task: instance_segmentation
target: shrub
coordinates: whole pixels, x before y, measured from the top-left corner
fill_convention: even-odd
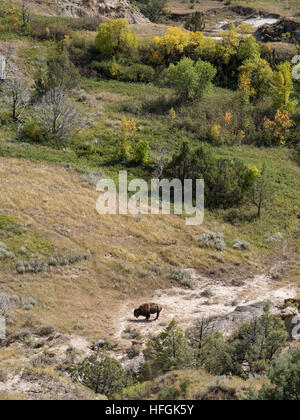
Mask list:
[[[14,307],[15,305],[19,300],[20,299],[16,296],[14,296],[4,293],[0,293],[0,317],[4,316],[10,312]]]
[[[271,385],[264,385],[259,392],[251,389],[242,395],[242,399],[259,400],[293,400],[295,401],[299,400],[300,386],[300,350],[296,349],[289,355],[281,357],[277,362],[274,368],[269,371],[268,376],[271,382]]]
[[[180,395],[180,391],[173,386],[168,388],[165,388],[159,392],[158,399],[161,400],[169,401],[172,400],[176,400]]]
[[[42,129],[45,134],[46,132],[46,137],[56,142],[65,142],[69,140],[85,126],[86,122],[79,111],[75,108],[73,103],[69,98],[65,91],[58,87],[56,87],[45,94],[37,104],[35,108],[37,122]]]
[[[125,52],[126,54],[131,48],[136,48],[138,43],[138,39],[136,35],[131,32],[128,22],[124,19],[109,19],[108,23],[100,24],[95,42],[96,46],[102,55],[105,56],[111,57],[117,53]]]
[[[45,64],[41,66],[35,75],[35,90],[33,100],[37,101],[49,92],[57,90],[65,93],[70,91],[77,87],[79,83],[79,74],[75,66],[71,61],[67,50],[65,48],[62,52],[58,49],[53,56],[49,57]]]
[[[156,276],[160,276],[163,272],[163,267],[159,265],[152,264],[150,267],[150,272],[151,272]]]
[[[155,78],[155,70],[150,66],[145,65],[141,64],[134,64],[130,66],[120,66],[117,78],[119,80],[131,82],[142,82],[147,83],[152,82]]]
[[[249,243],[245,241],[238,238],[234,240],[233,248],[235,249],[244,250],[250,250],[251,247]]]
[[[126,352],[129,359],[132,359],[140,355],[142,350],[142,345],[132,344],[133,345],[129,348],[128,348]]]
[[[123,338],[128,339],[137,339],[137,340],[141,338],[141,333],[136,329],[131,327],[127,327],[124,331]]]
[[[264,313],[261,317],[239,327],[233,337],[227,342],[220,338],[216,342],[212,342],[211,348],[208,350],[204,366],[209,370],[219,375],[230,374],[244,377],[252,375],[265,373],[280,354],[286,344],[288,336],[284,322],[278,316],[271,314],[269,304],[264,307]]]
[[[50,324],[44,324],[37,330],[37,334],[42,337],[52,335],[55,331],[54,327]]]
[[[202,146],[195,150],[192,150],[187,142],[184,142],[179,153],[175,153],[169,163],[165,168],[164,173],[165,178],[179,178],[183,183],[185,179],[190,179],[195,180],[200,179],[204,179],[205,183],[205,196],[206,206],[212,208],[227,208],[236,207],[249,198],[249,192],[254,184],[255,175],[252,170],[247,168],[244,163],[237,159],[220,159],[216,158],[207,146]]]
[[[266,237],[267,241],[267,242],[272,243],[281,242],[283,238],[283,237],[282,233],[278,232],[276,233],[272,236]]]
[[[61,41],[65,39],[66,35],[69,35],[71,30],[64,22],[57,22],[56,24],[52,24],[42,21],[33,21],[30,25],[29,34],[33,37],[41,41],[51,40],[54,41]]]
[[[22,298],[22,301],[23,309],[27,310],[31,310],[32,309],[36,306],[37,302],[34,298],[30,297],[28,298]]]
[[[21,137],[25,137],[26,140],[35,143],[45,143],[49,142],[49,137],[47,131],[43,128],[35,121],[30,119],[25,124],[22,128],[21,134],[20,132]]]
[[[177,65],[171,64],[166,72],[167,79],[170,84],[175,87],[180,96],[184,99],[192,99],[196,97],[202,97],[205,91],[211,87],[212,81],[215,77],[217,72],[215,68],[208,62],[199,60],[195,63],[189,58],[184,57]]]
[[[140,10],[143,14],[145,16],[152,22],[159,23],[164,21],[164,16],[166,13],[165,9],[167,2],[167,0],[136,0],[135,3]]]
[[[131,385],[133,381],[131,376],[127,373],[125,371],[119,362],[115,359],[111,357],[104,351],[100,351],[96,354],[94,354],[85,359],[80,363],[74,366],[71,370],[71,376],[73,380],[82,384],[92,389],[95,393],[110,396],[121,391],[124,387]]]
[[[224,251],[222,250],[226,249],[226,244],[224,240],[224,235],[223,233],[207,231],[201,235],[200,239],[198,242],[199,247],[206,248],[210,248],[215,249],[219,251]]]
[[[185,267],[181,267],[173,270],[170,275],[170,279],[177,281],[179,284],[185,287],[187,287],[192,289],[194,286],[194,284],[190,274],[186,269]]]
[[[206,25],[205,24],[204,17],[204,13],[198,11],[189,16],[186,21],[184,26],[185,28],[186,29],[192,32],[200,32],[204,30]]]
[[[0,242],[0,260],[2,259],[9,258],[13,258],[15,257],[14,253],[8,250],[7,251],[6,244],[2,242]]]
[[[272,70],[268,62],[256,54],[252,57],[244,61],[239,69],[240,77],[246,77],[249,81],[249,96],[251,95],[257,99],[265,94],[269,93],[271,85],[273,74]]]
[[[183,369],[191,366],[192,361],[191,358],[191,351],[182,330],[178,327],[174,319],[167,327],[165,330],[155,337],[150,339],[147,343],[147,347],[144,351],[145,360],[150,364],[143,367],[149,371],[163,373],[177,369]]]
[[[139,142],[135,145],[134,152],[134,159],[135,163],[140,164],[148,164],[149,162],[149,144],[147,141],[143,140],[139,140]]]
[[[97,151],[94,145],[89,143],[85,144],[81,144],[76,150],[76,153],[78,157],[89,157],[95,154],[96,154]]]

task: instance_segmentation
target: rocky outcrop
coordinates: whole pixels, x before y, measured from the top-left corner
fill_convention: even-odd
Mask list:
[[[226,337],[232,335],[237,328],[244,323],[248,323],[261,316],[262,316],[264,308],[268,302],[260,302],[245,306],[238,306],[234,311],[219,318],[214,321],[212,325],[212,329],[221,333]],[[271,304],[271,312],[275,309]]]
[[[75,18],[82,17],[95,17],[118,18],[125,18],[130,24],[140,24],[149,23],[149,20],[142,15],[138,9],[131,4],[129,0],[56,0],[52,2],[51,7],[56,14]],[[40,0],[35,0],[36,3],[44,3]]]
[[[263,315],[264,309],[267,304],[270,305],[270,309],[271,313],[278,315],[285,323],[286,327],[291,339],[296,339],[292,335],[292,331],[295,325],[293,322],[294,317],[299,314],[299,308],[297,305],[293,306],[282,307],[278,307],[274,305],[269,302],[260,302],[244,306],[239,306],[232,312],[216,319],[212,323],[210,328],[214,331],[218,331],[223,334],[224,337],[230,337],[238,328],[240,326],[245,323],[249,323]],[[290,299],[286,301],[293,303],[294,299]]]
[[[263,27],[259,28],[255,35],[260,40],[264,42],[281,42],[283,39],[283,34],[290,34],[290,37],[285,37],[285,42],[300,42],[300,18],[290,18],[288,19],[281,19],[279,22],[272,25],[264,25]]]

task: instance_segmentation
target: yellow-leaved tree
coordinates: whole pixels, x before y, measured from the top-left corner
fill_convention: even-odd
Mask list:
[[[273,103],[275,108],[283,111],[287,111],[291,116],[294,112],[299,102],[295,99],[292,99],[291,96],[293,92],[293,84],[291,64],[288,61],[277,66],[278,71],[273,73],[272,84],[272,88],[271,92],[273,97]]]
[[[168,58],[173,55],[177,53],[182,53],[185,47],[189,44],[191,37],[190,33],[185,32],[183,29],[175,27],[171,27],[167,30],[166,34],[161,37],[157,36],[153,38],[153,45],[155,50],[159,52],[159,54],[163,56],[166,62],[168,63]]]
[[[96,35],[95,45],[102,55],[109,57],[111,57],[117,53],[128,52],[128,50],[136,48],[138,45],[138,39],[137,35],[132,33],[129,26],[128,22],[124,19],[109,19],[108,23],[100,24],[99,27],[97,37]]]
[[[245,102],[247,103],[251,95],[257,99],[269,92],[272,82],[273,72],[268,62],[260,57],[259,55],[254,55],[254,56],[244,61],[239,70],[240,75],[239,80],[239,90],[245,93]]]

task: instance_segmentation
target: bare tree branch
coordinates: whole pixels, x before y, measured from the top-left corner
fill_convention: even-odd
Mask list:
[[[65,141],[74,135],[84,127],[86,123],[79,112],[74,106],[74,105],[69,99],[65,91],[59,88],[54,88],[49,91],[41,100],[37,105],[36,108],[38,122],[48,131],[50,135],[60,140]]]
[[[5,82],[3,91],[5,96],[3,97],[3,101],[10,106],[11,109],[12,119],[17,122],[18,121],[28,105],[30,100],[30,94],[25,83],[18,79],[11,78],[6,81]]]

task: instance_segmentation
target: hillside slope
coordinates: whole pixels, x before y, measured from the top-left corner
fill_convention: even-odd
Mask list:
[[[86,1],[80,0],[42,0],[44,1],[31,0],[29,3],[32,10],[36,13],[44,15],[58,15],[76,18],[81,17],[95,17],[118,18],[126,18],[130,23],[137,24],[147,23],[150,21],[142,15],[137,8],[132,5],[129,0],[90,0]],[[20,0],[15,2],[21,4]]]

